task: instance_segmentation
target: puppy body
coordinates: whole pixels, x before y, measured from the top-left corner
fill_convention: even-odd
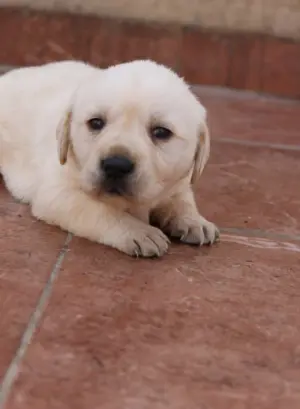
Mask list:
[[[163,255],[167,250],[169,242],[166,234],[191,244],[213,243],[219,234],[217,228],[198,213],[190,182],[201,174],[209,155],[209,135],[205,123],[205,110],[193,96],[184,82],[168,69],[149,61],[136,61],[102,70],[80,62],[67,61],[15,70],[0,77],[0,169],[7,187],[15,198],[31,205],[33,215],[47,223],[54,224],[79,236],[114,247],[130,255],[149,257]],[[133,168],[125,178],[124,162]],[[154,217],[157,228],[149,224],[150,215]],[[109,161],[110,165],[109,171],[102,166]],[[120,169],[120,156],[123,162]]]

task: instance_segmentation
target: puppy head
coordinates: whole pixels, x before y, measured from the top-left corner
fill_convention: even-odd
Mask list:
[[[209,135],[206,123],[206,111],[194,96],[182,79],[169,69],[150,61],[135,61],[111,67],[106,70],[97,72],[80,85],[75,94],[70,109],[62,119],[58,128],[58,151],[61,164],[67,162],[67,154],[70,147],[80,175],[82,187],[85,191],[103,196],[117,196],[139,203],[146,203],[156,200],[171,190],[181,181],[189,177],[193,184],[203,170],[208,158],[210,146]]]

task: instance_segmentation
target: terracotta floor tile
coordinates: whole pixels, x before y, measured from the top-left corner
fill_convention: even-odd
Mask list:
[[[0,182],[0,290],[0,380],[4,374],[18,347],[20,339],[37,302],[40,293],[44,286],[64,240],[65,234],[55,229],[35,221],[30,217],[27,206],[18,204],[13,200]]]
[[[251,239],[244,243],[227,239],[221,245],[201,250],[178,245],[162,260],[133,260],[113,250],[82,240],[74,239],[68,254],[40,330],[30,348],[11,396],[8,409],[44,409],[48,408],[67,409],[171,408],[175,409],[226,408],[287,409],[281,402],[289,402],[288,408],[296,408],[296,404],[300,405],[299,369],[300,305],[299,301],[300,279],[298,272],[300,260],[300,246],[295,244],[292,250],[284,250],[279,243]],[[270,249],[270,242],[278,247]]]
[[[251,93],[233,91],[219,88],[193,87],[196,93],[204,105],[207,109],[212,138],[234,138],[242,140],[247,140],[263,142],[294,144],[300,145],[300,138],[299,134],[300,124],[300,101],[283,100],[256,95]]]
[[[262,229],[282,234],[300,235],[300,191],[299,186],[300,164],[300,152],[282,151],[273,149],[251,147],[214,142],[212,146],[212,153],[209,162],[197,189],[197,201],[204,215],[213,220],[222,227],[233,227],[257,229]]]

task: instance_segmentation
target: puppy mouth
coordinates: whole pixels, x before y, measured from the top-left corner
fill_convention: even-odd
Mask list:
[[[132,190],[128,181],[128,180],[121,179],[115,178],[105,178],[102,182],[102,188],[103,192],[109,195],[114,196],[118,196],[127,197],[132,196]]]

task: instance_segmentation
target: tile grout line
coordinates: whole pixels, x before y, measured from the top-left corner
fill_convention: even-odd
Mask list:
[[[18,349],[5,374],[1,385],[0,386],[0,409],[3,409],[9,394],[17,377],[20,363],[21,363],[33,338],[35,332],[40,322],[52,292],[54,283],[57,278],[63,261],[68,250],[68,247],[72,239],[72,234],[68,233],[64,244],[59,254],[50,274],[42,293],[30,318],[26,328],[22,336]]]
[[[292,151],[296,151],[294,152],[300,151],[300,145],[285,144],[259,141],[243,140],[236,139],[232,138],[220,137],[216,137],[211,139],[211,142],[224,143],[245,146],[261,148],[267,148],[277,150]]]
[[[253,238],[262,238],[280,241],[300,241],[300,235],[293,235],[278,233],[274,233],[263,230],[257,229],[241,228],[227,227],[225,228],[220,228],[222,234],[223,233],[234,234],[242,237]]]

